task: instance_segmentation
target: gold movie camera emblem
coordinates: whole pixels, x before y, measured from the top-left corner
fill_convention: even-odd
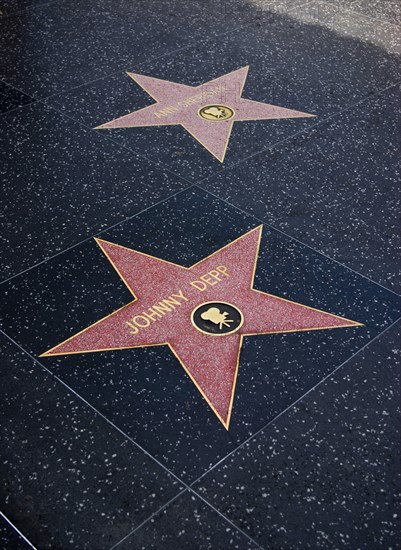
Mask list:
[[[224,121],[229,119],[234,116],[234,110],[228,106],[220,105],[208,105],[201,108],[198,112],[199,116],[205,120],[214,121]]]
[[[222,336],[232,334],[238,330],[242,325],[244,320],[241,311],[235,306],[226,302],[208,302],[198,306],[193,310],[191,318],[193,324],[199,331],[212,336]]]

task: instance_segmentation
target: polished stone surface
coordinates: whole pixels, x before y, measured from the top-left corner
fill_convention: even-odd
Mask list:
[[[249,336],[262,336],[310,331],[353,328],[357,331],[364,327],[362,323],[277,296],[253,288],[254,271],[258,269],[258,254],[262,232],[260,225],[189,267],[171,263],[164,260],[103,239],[96,239],[96,244],[117,272],[121,283],[126,285],[134,299],[42,353],[39,358],[113,351],[156,346],[168,346],[224,427],[229,429],[243,339]]]
[[[138,74],[127,72],[128,76],[155,100],[153,104],[101,124],[94,129],[101,130],[108,130],[177,125],[186,131],[218,160],[223,164],[234,123],[239,122],[301,118],[314,118],[315,115],[281,107],[267,103],[252,101],[241,96],[248,75],[249,65],[237,69],[194,87]]]
[[[4,17],[28,10],[36,8],[40,8],[49,4],[53,4],[62,2],[64,0],[0,0],[0,16]]]
[[[125,149],[84,128],[41,103],[36,103],[6,114],[1,117],[2,130],[0,138],[0,174],[3,182],[2,199],[6,214],[0,218],[3,247],[1,281],[77,243],[102,229],[120,221],[186,187],[188,183],[163,170],[158,169],[150,162],[138,157]]]
[[[0,19],[0,47],[3,53],[0,59],[0,76],[7,82],[13,84],[24,92],[35,97],[44,97],[82,84],[86,82],[153,58],[160,56],[189,44],[193,39],[189,31],[180,26],[179,30],[171,26],[170,20],[163,14],[154,15],[142,5],[137,5],[136,13],[129,17],[101,5],[93,6],[89,3],[57,2],[42,5],[32,10],[18,13]]]
[[[167,346],[119,350],[40,358],[43,364],[172,471],[187,482],[192,481],[241,443],[264,426],[401,315],[401,298],[277,231],[264,227],[254,285],[256,289],[356,321],[365,326],[332,330],[268,335],[245,338],[241,353],[233,415],[228,433],[217,419]],[[35,357],[132,300],[132,295],[92,239],[1,285],[1,328]],[[188,267],[260,224],[257,220],[244,214],[202,190],[195,188],[184,192],[101,234],[103,239]]]
[[[0,114],[14,109],[27,104],[33,101],[33,99],[11,86],[1,81],[0,82]]]
[[[345,18],[343,9],[313,2],[311,5],[284,13],[273,11],[267,20],[256,18],[251,25],[204,41],[151,62],[126,64],[124,70],[192,86],[197,85],[248,64],[250,69],[242,97],[318,115],[316,119],[293,119],[235,123],[224,164],[226,168],[317,123],[358,101],[399,81],[401,64],[398,54],[401,48],[398,29],[384,22],[370,20],[356,14]],[[222,169],[221,163],[209,153],[179,126],[131,128],[108,130],[113,139],[129,148],[170,169],[194,183]],[[90,128],[152,104],[153,100],[123,72],[97,80],[65,93],[48,98],[48,102]]]
[[[103,10],[112,13],[122,15],[129,20],[146,18],[147,14],[151,13],[153,17],[160,17],[167,22],[169,28],[190,36],[199,42],[209,37],[223,34],[256,22],[261,23],[270,21],[276,11],[287,12],[305,4],[305,0],[254,0],[250,1],[236,0],[203,0],[199,2],[183,2],[179,0],[166,0],[162,2],[150,2],[146,0],[129,1],[125,0],[99,0],[91,8],[96,11]],[[66,6],[78,7],[87,10],[87,2],[83,0],[62,0]]]
[[[401,117],[400,86],[394,86],[386,92],[363,102],[321,125],[259,155],[218,176],[202,182],[202,186],[262,219],[266,219],[274,226],[391,289],[400,293],[401,239],[398,215],[401,203],[400,181],[401,167],[399,150]]]
[[[31,547],[17,532],[9,523],[0,516],[0,542],[1,548],[5,549],[16,550],[27,550]]]
[[[149,2],[145,0],[103,0],[93,3],[82,0],[60,0],[44,2],[0,0],[0,46],[3,54],[0,59],[0,77],[30,95],[37,97],[43,97],[84,84],[89,81],[129,68],[158,57],[164,58],[168,54],[194,43],[200,43],[208,37],[231,31],[235,28],[270,19],[275,10],[286,11],[302,4],[302,0],[262,2],[262,6],[246,6],[242,1],[221,0],[217,3],[205,2],[183,4],[176,1],[165,3]]]
[[[384,20],[392,24],[397,25],[401,25],[401,6],[399,0],[350,0],[326,0],[337,5],[346,10],[351,10],[367,17],[375,18]]]
[[[401,482],[399,464],[401,449],[399,440],[400,426],[400,358],[399,346],[401,327],[399,323],[348,362],[318,388],[198,482],[194,487],[207,499],[265,548],[336,548],[385,549],[398,547],[397,535],[400,531],[399,497]]]
[[[400,116],[401,20],[397,0],[163,0],[0,0],[0,265],[1,358],[0,421],[0,510],[29,542],[25,542],[0,514],[0,548],[20,550],[32,544],[39,550],[236,549],[293,550],[397,550],[401,536],[399,506],[400,410],[399,352],[400,292]],[[148,255],[188,267],[263,224],[254,288],[364,325],[243,337],[235,390],[224,396],[228,423],[224,426],[169,346],[160,346],[45,357],[41,354],[132,300],[132,295],[93,237],[97,237]],[[101,124],[149,106],[156,101],[125,72],[193,87],[249,65],[242,98],[317,115],[306,118],[236,122],[222,163],[180,126],[94,129]],[[228,356],[196,343],[186,325],[195,310],[172,325],[208,382],[221,373],[222,360],[230,367]],[[164,275],[136,267],[127,273],[133,288]],[[234,284],[223,300],[231,321],[238,303],[241,285]],[[278,323],[270,309],[259,306],[250,312],[258,322]],[[237,255],[239,273],[250,262],[252,246]],[[221,406],[223,393],[212,383],[213,402]],[[213,286],[213,307],[221,307],[223,295]],[[219,101],[207,105],[221,107],[232,91],[225,89]],[[225,149],[212,131],[205,140]],[[227,380],[236,381],[229,367]]]
[[[225,547],[235,550],[256,550],[260,547],[237,530],[226,520],[220,516],[199,498],[190,493],[186,492],[145,524],[145,525],[123,541],[117,546],[117,550],[174,550],[178,548],[184,550],[193,550],[195,542],[197,550],[220,550]]]
[[[2,442],[1,495],[2,511],[15,526],[20,529],[31,543],[38,548],[93,548],[94,535],[98,550],[110,548],[178,493],[181,488],[180,484],[140,449],[79,399],[75,395],[1,334],[2,366],[7,374],[2,381],[0,405],[2,422]]]

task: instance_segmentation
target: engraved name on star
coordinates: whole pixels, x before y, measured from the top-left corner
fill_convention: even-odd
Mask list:
[[[219,161],[223,163],[234,122],[257,120],[314,117],[315,115],[273,105],[242,98],[242,93],[249,67],[246,66],[195,87],[132,73],[126,73],[149,94],[153,97],[156,103],[100,125],[96,129],[130,128],[135,127],[171,125],[180,125],[186,130]]]
[[[95,240],[135,299],[129,303],[47,351],[42,356],[52,356],[84,353],[150,346],[168,346],[225,428],[229,428],[243,336],[362,326],[360,323],[254,289],[253,285],[262,227],[259,226],[188,268],[100,239]]]

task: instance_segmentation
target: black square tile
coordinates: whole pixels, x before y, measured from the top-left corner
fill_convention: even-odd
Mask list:
[[[187,491],[162,511],[118,545],[118,550],[155,550],[159,549],[170,550],[194,550],[219,550],[223,549],[254,550],[260,547],[251,541],[200,499]]]
[[[360,13],[366,17],[370,17],[384,20],[392,24],[397,25],[401,25],[401,4],[396,0],[349,0],[351,1],[343,0],[329,0],[330,2],[335,4],[346,10],[351,10]]]
[[[125,0],[99,0],[91,8],[97,11],[101,10],[122,15],[127,18],[144,19],[148,13],[162,18],[174,32],[190,36],[194,39],[203,40],[208,37],[218,35],[256,22],[261,23],[272,18],[274,11],[289,11],[303,4],[304,0],[255,0],[251,2],[240,0],[203,0],[199,2],[182,2],[178,0],[167,0],[161,3],[154,0],[137,0],[133,2]],[[86,10],[88,3],[84,0],[64,0],[64,5]]]
[[[37,98],[42,98],[125,68],[129,64],[135,64],[173,51],[190,43],[194,39],[184,27],[177,30],[172,27],[171,22],[163,13],[154,15],[148,10],[146,2],[136,3],[137,11],[129,17],[114,10],[91,3],[80,4],[57,2],[44,5],[0,19],[0,46],[2,53],[0,60],[0,74],[2,79],[28,94]]]
[[[129,62],[124,68],[128,71],[195,87],[246,65],[250,67],[242,97],[317,115],[316,119],[307,118],[255,121],[235,123],[223,165],[180,126],[169,126],[99,130],[108,133],[117,141],[159,163],[194,182],[232,165],[340,111],[351,104],[398,81],[400,68],[398,33],[392,25],[367,19],[357,14],[345,17],[342,8],[313,2],[285,13],[279,10],[269,11],[261,21],[256,20],[249,26],[206,40],[162,58],[142,63]],[[122,72],[47,99],[50,103],[91,128],[152,104],[152,98]]]
[[[401,482],[399,463],[401,451],[400,440],[400,374],[399,345],[401,330],[399,323],[357,355],[314,391],[197,483],[194,487],[216,507],[264,547],[292,549],[341,548],[366,550],[397,547],[401,532],[399,501]]]
[[[364,327],[269,335],[245,338],[240,358],[240,365],[231,423],[228,431],[224,428],[167,346],[149,347],[54,357],[41,357],[41,362],[172,471],[188,481],[192,481],[279,414],[400,316],[401,298],[277,231],[266,227],[263,232],[254,288],[363,323]],[[1,285],[2,326],[7,333],[36,357],[55,345],[131,301],[132,296],[94,241],[90,240]],[[188,267],[260,224],[258,220],[246,215],[202,190],[196,188],[183,192],[102,234],[103,239]]]
[[[27,550],[32,547],[18,534],[16,530],[12,528],[10,524],[0,515],[0,542],[1,548],[7,549],[18,550]]]
[[[139,157],[63,116],[38,102],[2,116],[2,125],[0,159],[0,173],[2,181],[2,200],[3,214],[0,218],[2,250],[1,265],[1,281],[76,243],[105,227],[121,221],[156,202],[188,186],[186,182],[156,167],[150,162]]]
[[[268,220],[271,224],[396,292],[400,292],[401,240],[399,217],[401,195],[399,182],[401,167],[399,151],[401,119],[400,89],[398,85],[380,95],[365,101],[314,129],[296,137],[202,183],[203,187],[260,218]]]
[[[58,2],[63,2],[63,0],[0,0],[0,17],[3,17],[15,14],[19,12],[44,6],[48,4],[54,4]]]
[[[12,523],[38,548],[88,548],[109,549],[183,489],[174,478],[64,386],[2,335],[1,341],[3,374],[0,400],[2,439],[2,461],[0,491],[1,508]]]
[[[32,98],[31,98],[25,94],[1,81],[0,82],[0,114],[14,109],[21,106],[32,102]]]

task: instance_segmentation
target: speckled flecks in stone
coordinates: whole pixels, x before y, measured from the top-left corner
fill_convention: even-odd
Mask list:
[[[220,423],[176,358],[166,346],[130,349],[41,358],[51,370],[179,476],[190,482],[276,416],[401,315],[401,298],[284,235],[265,227],[262,236],[254,284],[255,289],[363,323],[364,327],[244,337],[229,433]],[[132,294],[118,276],[109,261],[90,240],[0,286],[2,301],[2,327],[36,357],[51,347],[132,301]],[[257,221],[205,192],[195,188],[183,192],[102,234],[102,239],[187,267],[215,252],[258,225]]]
[[[134,301],[112,313],[42,354],[46,357],[162,345],[168,345],[224,426],[228,429],[231,415],[241,347],[244,336],[352,327],[362,327],[360,323],[293,302],[253,289],[254,274],[257,264],[262,228],[257,227],[189,268],[183,267],[97,238],[98,244],[134,297]],[[202,304],[210,304],[210,308],[203,313],[211,325],[209,331],[200,330],[194,321],[193,314]],[[224,328],[234,323],[224,305],[233,303],[242,319],[237,330],[222,332]]]
[[[401,166],[399,150],[401,117],[400,86],[395,86],[383,94],[365,101],[320,126],[241,164],[237,167],[202,183],[204,187],[240,207],[252,212],[260,218],[269,220],[272,225],[397,292],[401,290],[401,255],[401,235],[398,216],[401,204],[400,178]],[[258,193],[253,192],[257,185]]]
[[[1,81],[0,82],[0,114],[14,109],[23,105],[25,105],[33,101],[33,99],[18,90],[7,84]]]
[[[366,17],[370,17],[384,20],[394,25],[401,25],[401,6],[399,0],[326,0],[330,3],[332,3],[346,10],[350,10],[357,12]]]
[[[164,14],[153,15],[147,7],[148,2],[135,2],[136,10],[131,16],[121,14],[111,6],[94,5],[90,2],[80,3],[60,1],[47,3],[23,13],[16,13],[0,19],[0,46],[2,53],[0,60],[0,73],[3,79],[26,93],[35,97],[44,97],[62,91],[125,68],[128,64],[133,65],[162,55],[191,43],[193,39],[190,31],[181,26],[178,31]]]
[[[0,177],[3,186],[0,201],[1,280],[14,276],[0,286],[1,327],[25,350],[2,338],[0,417],[2,439],[0,465],[0,510],[41,550],[142,550],[252,550],[256,540],[264,550],[397,550],[401,536],[399,505],[399,419],[398,332],[382,333],[401,316],[401,297],[386,289],[399,290],[399,132],[400,28],[398,0],[201,0],[0,0]],[[229,432],[225,429],[168,346],[161,346],[37,358],[42,352],[132,301],[132,294],[93,240],[93,236],[188,268],[264,223],[254,289],[364,323],[362,327],[261,335],[243,338]],[[250,65],[242,96],[253,101],[317,115],[316,119],[257,120],[234,125],[223,165],[179,125],[96,130],[95,126],[153,105],[154,99],[128,77],[125,71],[193,88]],[[21,550],[26,544],[0,520],[0,548]],[[241,328],[239,312],[226,302],[227,309]],[[191,493],[172,473],[188,483],[199,481]],[[181,193],[191,183],[208,189],[213,196],[196,187]],[[224,106],[226,120],[233,118],[229,106]]]
[[[0,492],[2,510],[13,524],[38,548],[94,549],[94,536],[96,550],[108,549],[179,492],[181,485],[142,451],[92,410],[6,339],[0,335],[2,354],[1,363],[3,368],[0,405],[2,424],[2,452]]]
[[[192,493],[186,492],[134,533],[126,539],[118,546],[118,550],[195,550],[220,550],[224,549],[235,550],[256,550],[260,547],[238,531],[228,522]]]
[[[131,63],[125,66],[124,70],[191,86],[199,86],[204,82],[249,64],[250,69],[243,93],[245,98],[318,115],[314,120],[304,118],[249,122],[234,125],[223,167],[233,165],[260,151],[336,113],[373,93],[399,81],[401,67],[398,29],[383,22],[370,20],[356,14],[345,19],[343,8],[313,2],[309,7],[304,6],[287,13],[276,13],[266,21],[259,20],[257,7],[251,26],[206,40],[162,58],[139,64]],[[222,169],[221,163],[211,155],[189,135],[176,125],[162,127],[117,129],[112,131],[113,139],[183,176],[194,183]],[[90,128],[153,104],[148,95],[130,82],[125,73],[121,72],[47,99],[53,104]]]
[[[400,430],[400,359],[399,344],[401,333],[399,323],[353,358],[322,385],[201,480],[195,487],[219,509],[266,548],[305,549],[357,548],[363,550],[398,548],[401,523],[399,503],[401,480],[399,464],[401,452],[399,436]]]
[[[313,115],[264,103],[252,101],[241,97],[249,67],[246,66],[230,73],[193,87],[137,74],[127,73],[130,77],[152,96],[156,103],[144,108],[99,125],[96,129],[109,129],[160,126],[179,125],[187,131],[214,156],[223,163],[234,122],[277,119],[313,117]]]
[[[186,182],[140,158],[126,150],[42,104],[38,102],[1,115],[0,158],[0,177],[2,181],[2,191],[1,200],[4,214],[0,219],[2,245],[0,281],[7,278],[90,236],[95,232],[122,220],[187,186]]]
[[[0,547],[5,550],[29,550],[29,548],[32,548],[18,533],[1,515],[0,517]]]
[[[31,9],[41,7],[48,4],[62,3],[65,0],[0,0],[0,17],[4,17]]]
[[[179,0],[166,0],[162,2],[157,2],[146,0],[129,1],[125,0],[97,0],[96,4],[90,5],[90,10],[96,12],[104,11],[117,15],[122,15],[128,21],[141,19],[145,20],[149,14],[151,20],[156,21],[158,17],[163,24],[162,29],[162,38],[168,28],[169,33],[173,32],[190,37],[192,43],[202,41],[211,36],[217,36],[251,24],[256,21],[261,23],[274,17],[274,10],[289,11],[305,3],[305,0],[205,0],[199,2],[183,2]],[[64,4],[79,8],[87,12],[89,3],[85,0],[62,0]]]

